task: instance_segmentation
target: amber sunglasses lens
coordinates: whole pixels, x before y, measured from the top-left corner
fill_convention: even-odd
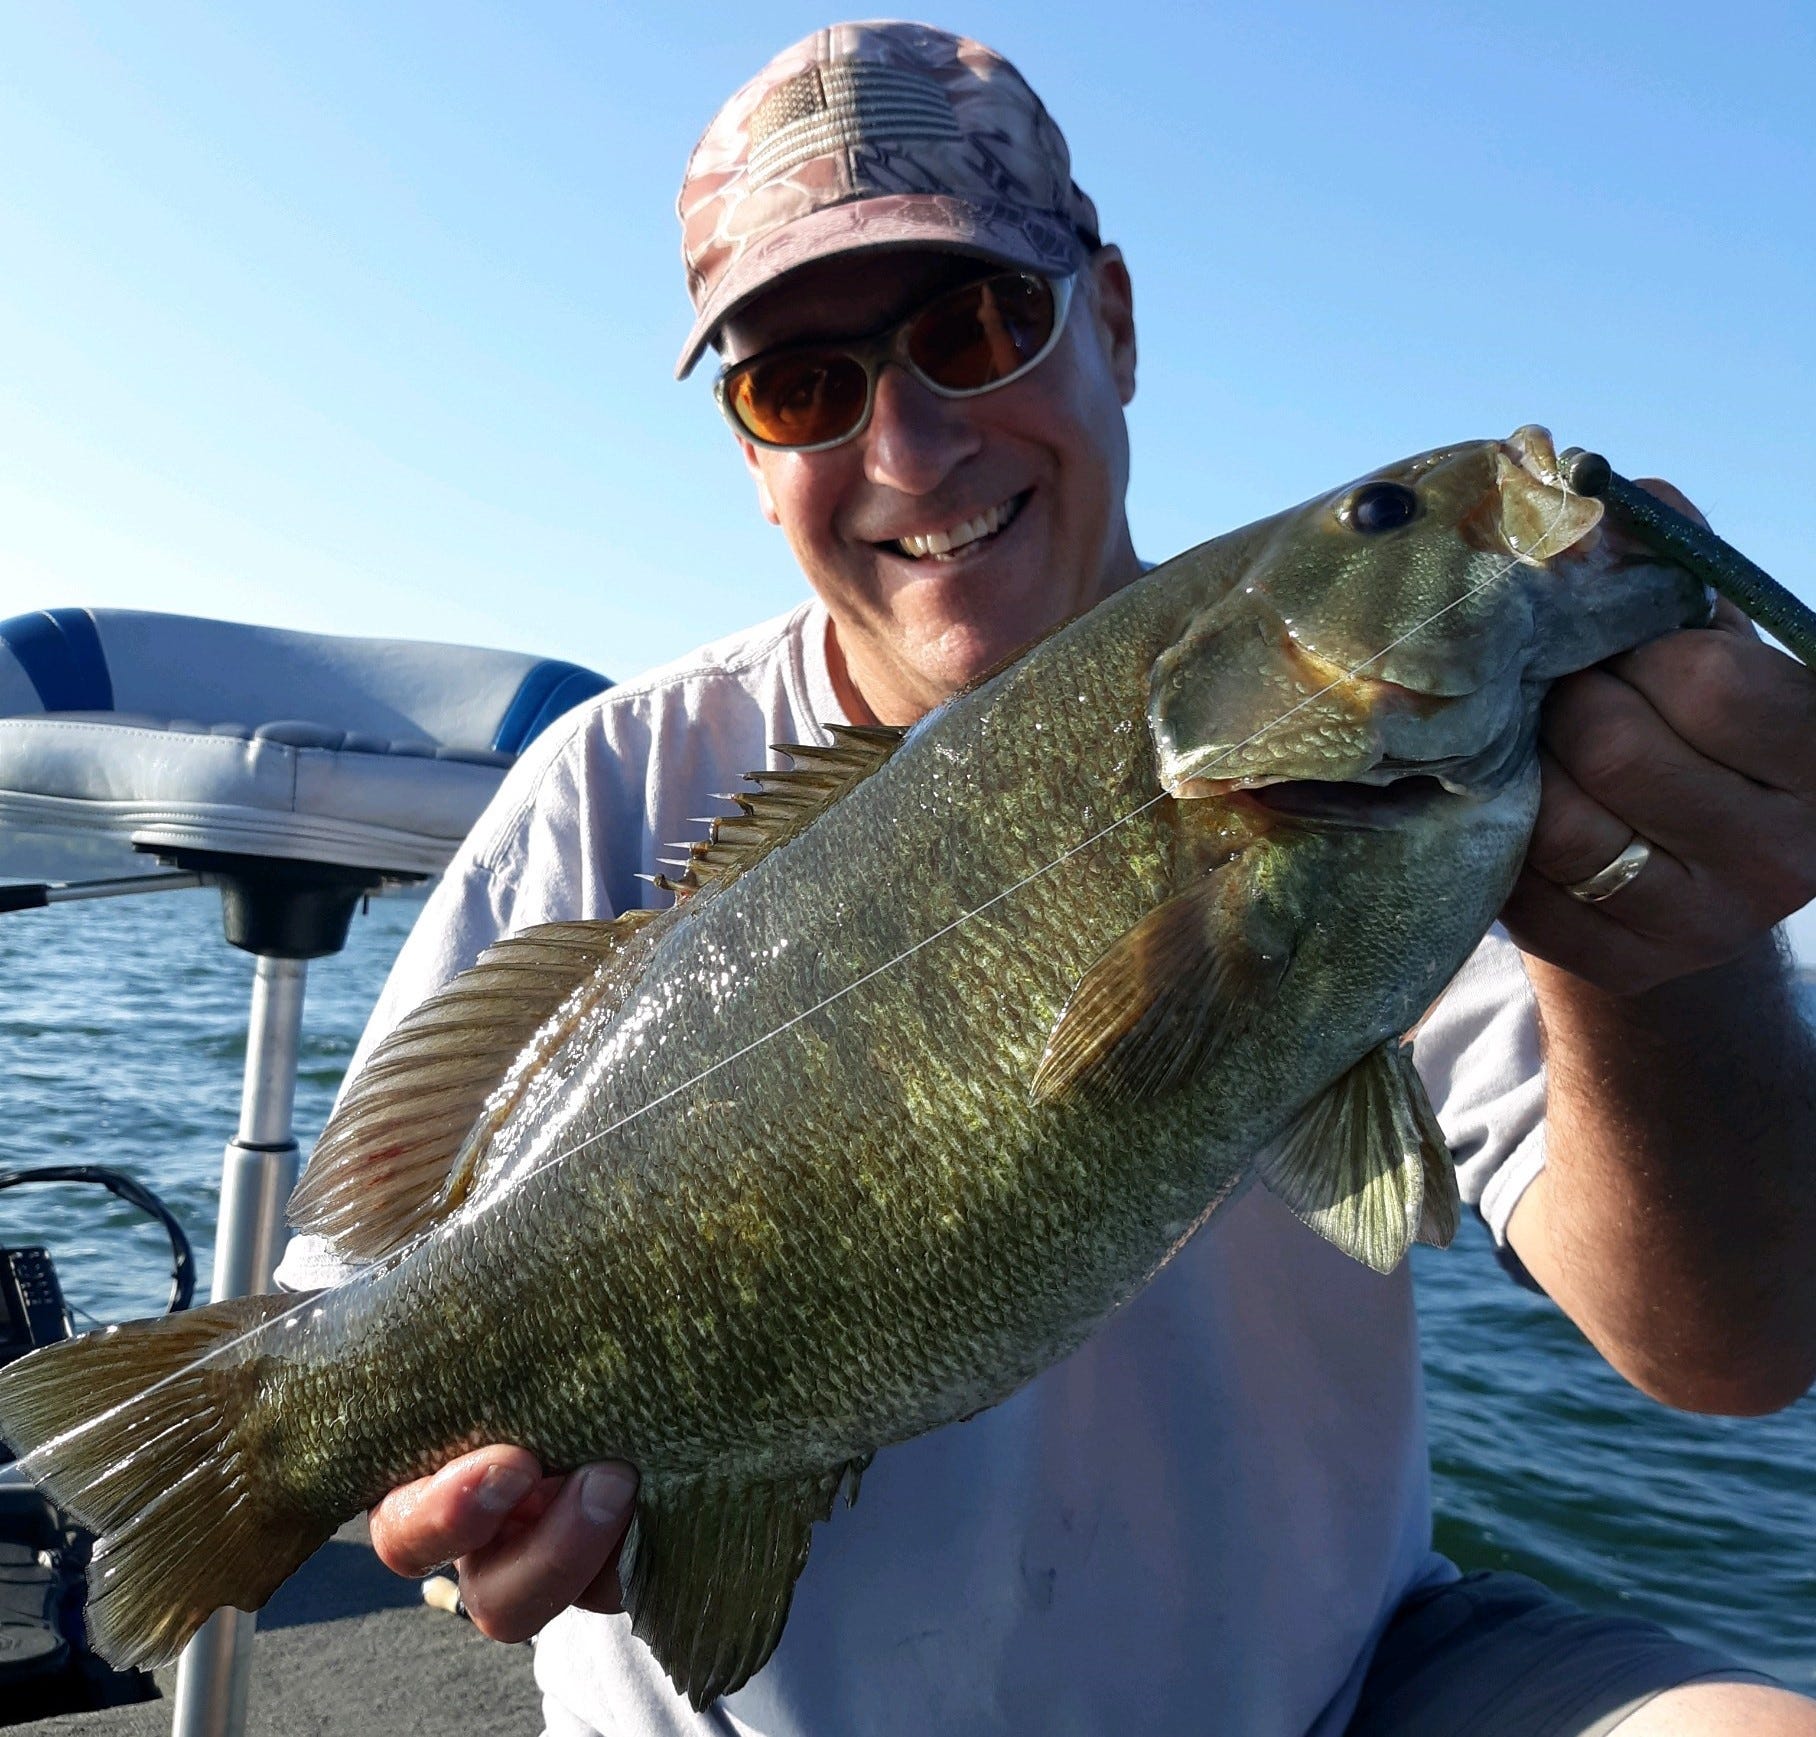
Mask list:
[[[863,418],[869,385],[864,367],[854,357],[832,350],[795,352],[757,360],[726,378],[725,392],[737,421],[757,439],[780,447],[807,447],[835,440],[851,432]]]
[[[1013,271],[962,285],[923,308],[902,327],[908,360],[925,381],[946,392],[961,394],[983,391],[1011,379],[1041,357],[1054,336],[1058,305],[1054,287],[1043,278]],[[723,379],[724,399],[741,428],[758,440],[777,447],[803,448],[837,443],[860,427],[867,407],[871,376],[864,360],[836,347],[792,350],[734,367]]]
[[[913,321],[908,334],[908,352],[913,363],[934,384],[952,391],[978,391],[1006,380],[1036,359],[1054,334],[1055,302],[1053,287],[1042,278],[1011,272],[966,285],[930,305]]]

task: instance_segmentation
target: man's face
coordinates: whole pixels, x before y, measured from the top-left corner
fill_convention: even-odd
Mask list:
[[[1124,512],[1129,453],[1123,410],[1134,391],[1135,347],[1127,273],[1115,249],[1104,249],[1081,274],[1065,331],[1053,352],[1027,375],[991,393],[969,399],[942,399],[891,363],[878,376],[870,424],[847,444],[822,452],[793,454],[742,444],[766,517],[779,526],[834,621],[834,674],[853,709],[893,723],[910,721],[1059,622],[1107,595],[1137,571]],[[795,342],[867,335],[885,329],[945,289],[992,269],[960,256],[904,251],[849,256],[805,267],[784,279],[726,324],[724,342],[728,361]],[[944,555],[916,553],[913,539],[954,532],[979,518],[1001,527]]]

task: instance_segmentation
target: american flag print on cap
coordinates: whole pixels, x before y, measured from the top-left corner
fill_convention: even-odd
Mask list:
[[[783,274],[818,259],[871,248],[924,247],[960,252],[1055,276],[1074,272],[1099,238],[1095,207],[1072,180],[1064,135],[1009,61],[980,43],[916,23],[846,23],[818,31],[780,54],[724,104],[695,147],[677,203],[688,287],[697,314],[676,370],[684,378],[728,315]]]

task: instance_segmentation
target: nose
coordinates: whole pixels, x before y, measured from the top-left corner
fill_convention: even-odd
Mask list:
[[[909,495],[930,493],[961,463],[976,452],[982,440],[963,401],[941,398],[893,362],[883,366],[877,379],[870,423],[863,435],[866,480]]]

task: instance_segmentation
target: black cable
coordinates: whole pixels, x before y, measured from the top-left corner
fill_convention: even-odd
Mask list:
[[[172,1284],[167,1313],[176,1313],[188,1308],[195,1292],[195,1266],[190,1242],[180,1223],[158,1198],[133,1178],[118,1171],[95,1165],[58,1165],[19,1170],[0,1170],[0,1191],[26,1183],[72,1182],[97,1184],[158,1221],[166,1232],[172,1251]]]

